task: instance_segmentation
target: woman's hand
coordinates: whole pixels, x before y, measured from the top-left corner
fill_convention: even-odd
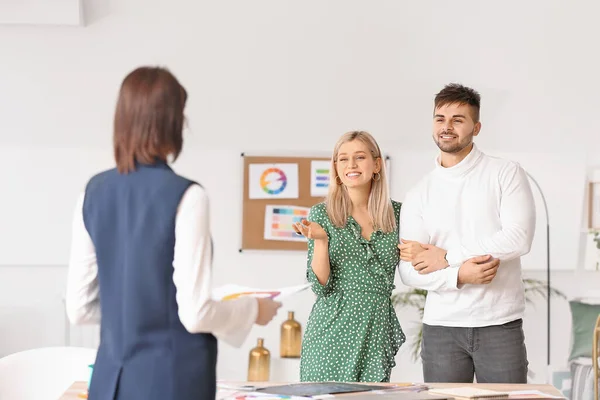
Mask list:
[[[309,221],[305,219],[304,218],[301,222],[294,223],[293,227],[296,232],[297,233],[302,235],[309,239],[320,240],[326,240],[328,239],[327,235],[325,231],[318,223]]]
[[[401,239],[401,243],[397,246],[400,250],[400,259],[404,261],[410,262],[412,263],[417,255],[426,250],[420,243],[416,241],[412,241]]]

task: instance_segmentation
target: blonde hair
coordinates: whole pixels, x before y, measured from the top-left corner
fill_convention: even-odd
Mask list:
[[[372,135],[364,131],[352,131],[344,134],[335,145],[331,161],[329,190],[325,201],[326,205],[327,213],[334,226],[340,228],[345,226],[346,222],[352,211],[352,203],[347,190],[345,186],[338,184],[338,177],[336,165],[340,147],[344,144],[351,141],[358,140],[366,145],[370,153],[375,160],[380,159],[380,163],[379,180],[372,179],[371,184],[371,188],[368,200],[368,211],[375,231],[380,229],[386,233],[393,232],[396,227],[396,220],[393,207],[389,195],[386,174],[385,163],[382,158],[381,152],[379,147]]]

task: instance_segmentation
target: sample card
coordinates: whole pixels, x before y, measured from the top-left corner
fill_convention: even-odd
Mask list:
[[[260,298],[273,298],[277,300],[281,300],[306,289],[312,285],[307,283],[298,285],[280,288],[270,289],[261,289],[233,284],[229,284],[213,289],[212,296],[214,300],[224,301],[236,299],[240,297],[248,296]]]
[[[269,240],[306,242],[306,239],[303,235],[297,234],[293,228],[293,224],[307,218],[310,209],[306,207],[292,206],[267,205],[265,210],[264,233],[264,239]]]
[[[331,161],[313,160],[311,162],[311,197],[322,197],[326,196],[328,191],[330,180],[330,175]]]

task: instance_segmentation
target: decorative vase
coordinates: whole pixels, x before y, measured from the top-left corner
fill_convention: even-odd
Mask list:
[[[265,382],[269,380],[270,372],[270,353],[268,349],[264,347],[264,339],[258,337],[257,346],[252,349],[249,354],[248,377],[248,381],[254,381]]]
[[[301,343],[302,339],[301,332],[301,324],[295,320],[293,311],[288,311],[288,319],[282,323],[280,335],[280,356],[283,358],[299,358],[301,354]]]

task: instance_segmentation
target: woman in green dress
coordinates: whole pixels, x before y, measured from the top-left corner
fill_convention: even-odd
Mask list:
[[[333,152],[329,192],[325,201],[312,207],[307,220],[295,225],[296,231],[308,238],[307,277],[317,298],[310,315],[303,339],[300,370],[300,381],[320,382],[325,381],[350,382],[388,382],[395,363],[395,356],[405,338],[391,301],[396,266],[399,262],[398,237],[398,222],[401,204],[389,198],[384,162],[378,144],[368,132],[355,131],[344,134],[337,143]]]

